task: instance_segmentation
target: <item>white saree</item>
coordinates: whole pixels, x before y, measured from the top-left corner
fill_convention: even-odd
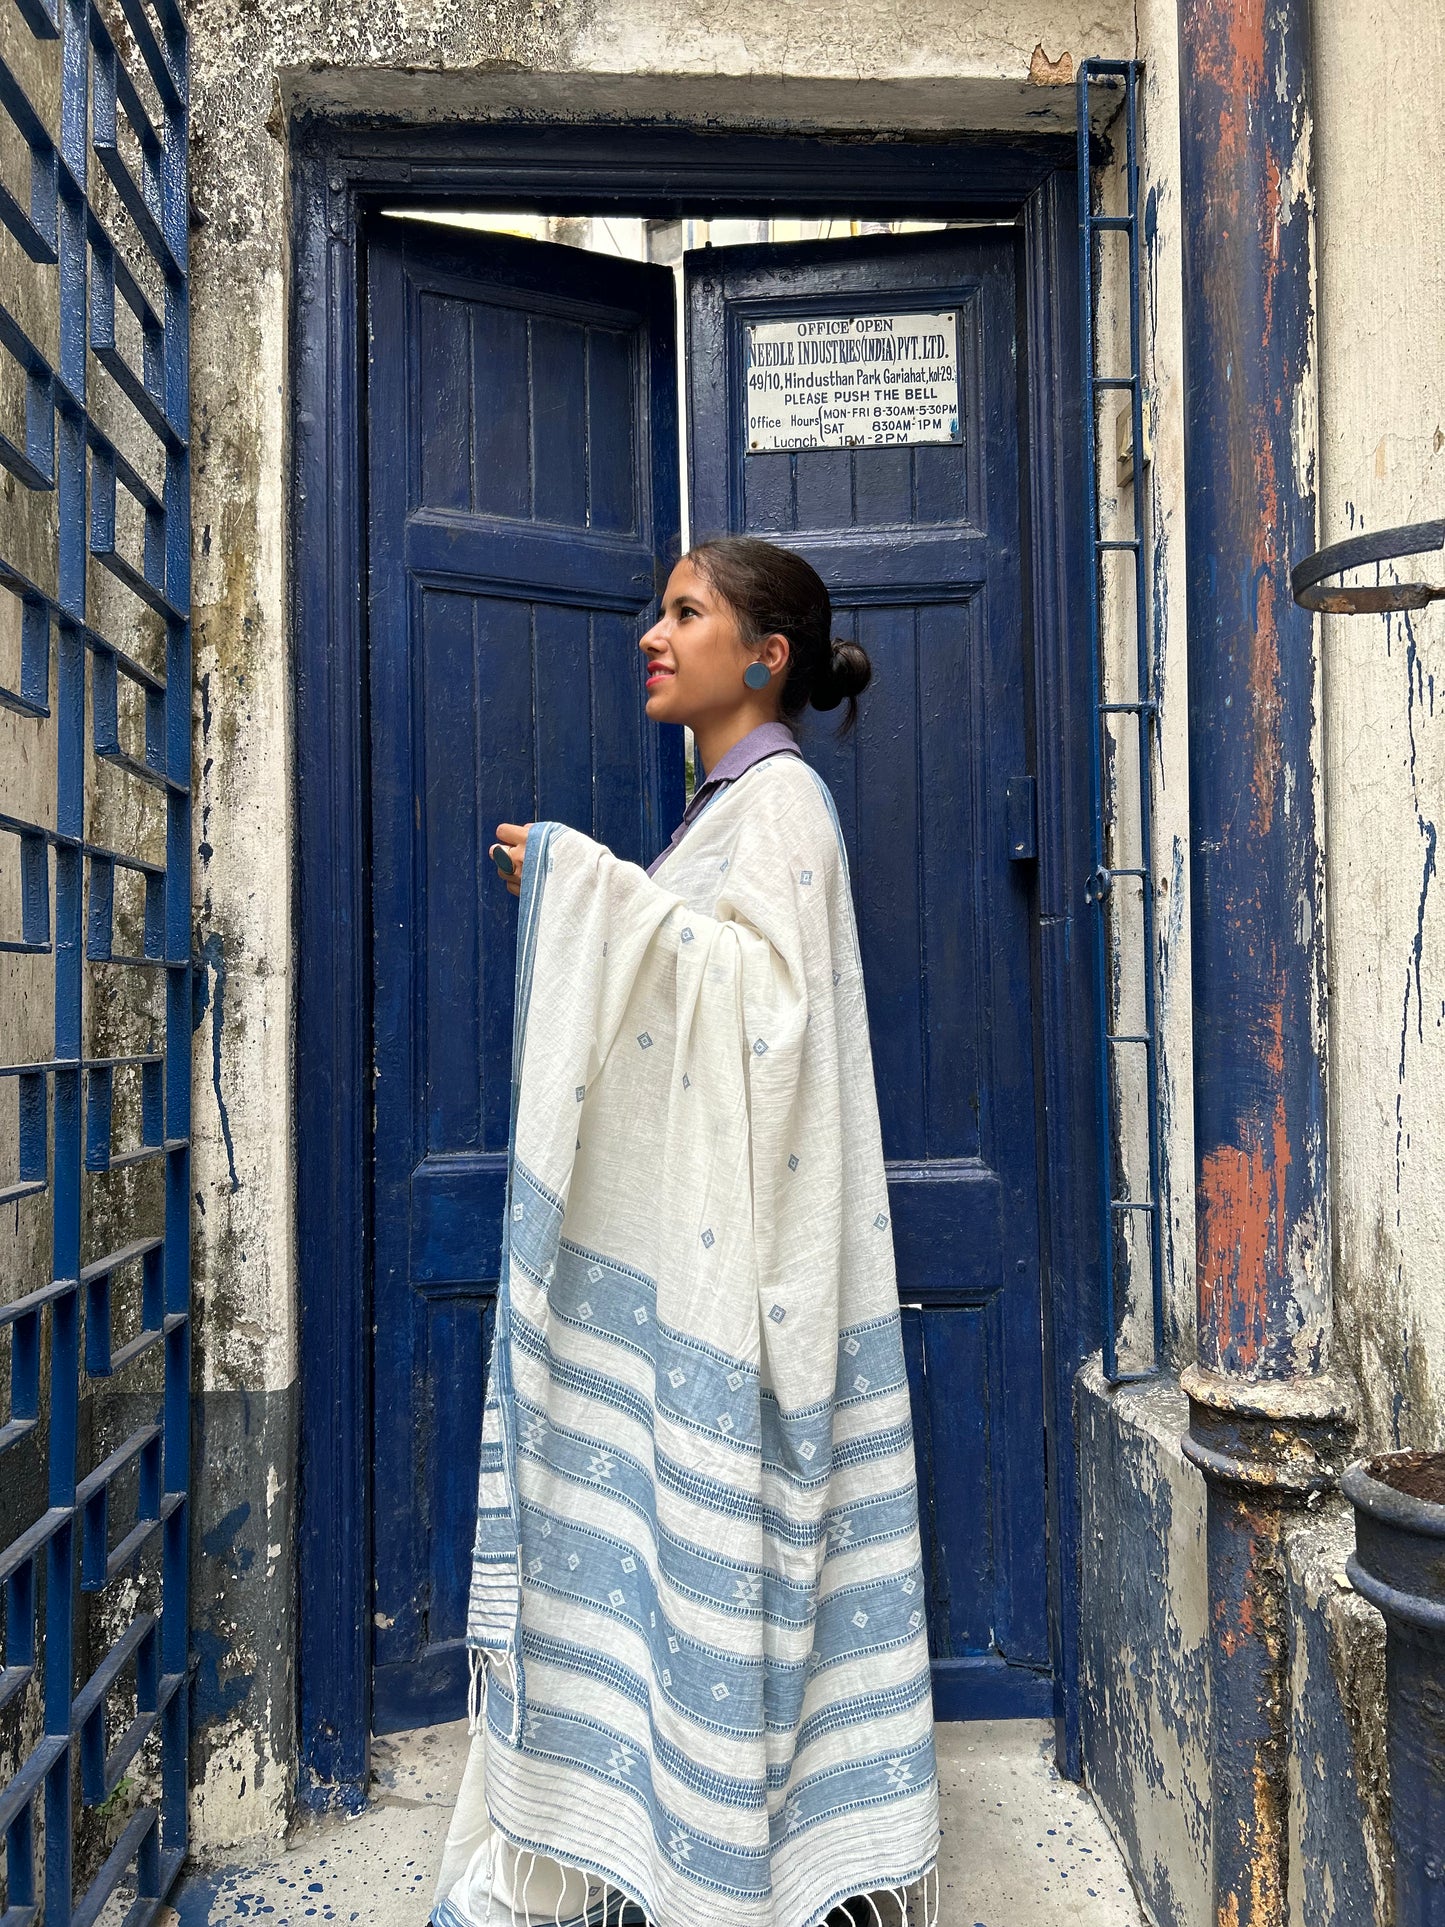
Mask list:
[[[813,1927],[847,1896],[892,1894],[896,1923],[936,1868],[938,1804],[912,1435],[875,1091],[847,867],[826,787],[798,757],[775,756],[747,771],[707,808],[652,879],[576,831],[541,823],[529,835],[521,901],[512,1152],[498,1317],[487,1395],[468,1637],[482,1668],[472,1761],[452,1827],[436,1923],[645,1921],[656,1927]]]

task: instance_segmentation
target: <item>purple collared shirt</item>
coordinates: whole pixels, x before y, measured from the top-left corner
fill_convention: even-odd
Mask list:
[[[757,763],[778,754],[802,755],[791,732],[781,721],[758,725],[722,756],[716,767],[697,788],[680,822],[667,845],[646,869],[650,877],[682,840],[700,813],[716,795]]]

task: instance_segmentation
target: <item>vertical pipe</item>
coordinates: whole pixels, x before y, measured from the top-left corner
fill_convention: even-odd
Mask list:
[[[1331,1320],[1324,1078],[1323,928],[1318,800],[1318,669],[1312,620],[1290,597],[1289,560],[1315,547],[1314,239],[1311,158],[1309,0],[1180,0],[1181,131],[1186,378],[1186,500],[1199,1364],[1183,1375],[1192,1410],[1185,1450],[1207,1479],[1211,1650],[1212,1896],[1217,1927],[1282,1927],[1287,1918],[1288,1707],[1284,1545],[1290,1509],[1332,1480],[1349,1425],[1351,1397],[1328,1373]]]
[[[1312,617],[1291,600],[1289,560],[1315,547],[1313,219],[1308,0],[1184,0],[1180,11],[1187,402],[1186,429],[1192,901],[1200,1364],[1225,1375],[1267,1379],[1325,1367],[1330,1322],[1323,1073],[1323,949],[1315,744],[1317,676]]]

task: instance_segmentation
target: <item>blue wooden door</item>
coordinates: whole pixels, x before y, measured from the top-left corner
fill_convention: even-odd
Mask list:
[[[516,906],[496,883],[485,853],[497,821],[555,817],[585,828],[626,858],[647,860],[665,839],[682,808],[681,734],[645,724],[637,640],[678,526],[674,287],[669,271],[541,244],[383,222],[369,247],[370,710],[374,912],[374,1730],[457,1717],[465,1705],[464,1635],[485,1363],[495,1297],[508,1123]]]
[[[811,713],[803,748],[831,785],[848,843],[860,929],[913,1396],[937,1711],[944,1718],[1050,1713],[1039,1227],[1031,945],[1031,791],[1024,630],[1013,237],[992,230],[713,250],[687,257],[691,505],[694,534],[747,531],[798,549],[820,570],[836,603],[838,632],[863,642],[875,666],[856,736],[839,743],[829,718]],[[750,452],[745,391],[750,326],[788,319],[951,313],[957,315],[958,441],[945,444]]]

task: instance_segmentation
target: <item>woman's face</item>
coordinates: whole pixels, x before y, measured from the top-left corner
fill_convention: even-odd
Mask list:
[[[785,668],[788,645],[779,637],[769,638],[758,652],[744,647],[733,610],[700,571],[685,558],[673,569],[666,588],[660,620],[641,638],[647,694],[646,713],[652,721],[700,726],[746,712],[777,714],[783,678],[772,658],[780,654]],[[743,682],[744,669],[759,657],[776,671],[763,691],[751,691]]]

